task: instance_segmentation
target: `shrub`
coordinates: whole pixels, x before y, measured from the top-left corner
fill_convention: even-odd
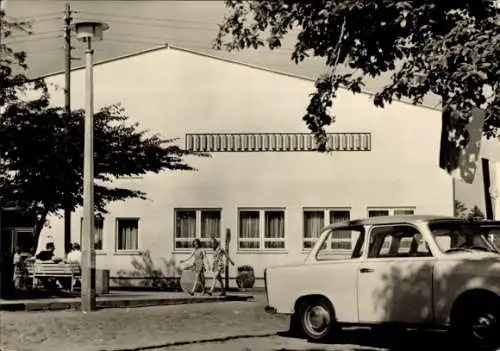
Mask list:
[[[120,270],[117,272],[118,278],[113,279],[118,285],[126,287],[138,286],[142,287],[172,291],[181,291],[179,280],[183,270],[176,264],[176,260],[172,257],[169,261],[162,257],[163,268],[156,267],[151,257],[149,249],[141,254],[140,259],[134,257],[131,262],[133,270]],[[136,284],[131,283],[136,280]]]

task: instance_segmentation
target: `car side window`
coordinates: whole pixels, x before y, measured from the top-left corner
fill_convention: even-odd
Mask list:
[[[330,231],[327,237],[326,237],[316,255],[316,259],[320,261],[326,261],[344,259],[355,259],[362,256],[365,239],[365,232],[363,227],[346,227],[344,228],[337,228]]]
[[[382,226],[373,228],[370,235],[370,243],[369,247],[368,258],[416,257],[431,257],[432,255],[428,245],[420,232],[415,227],[408,225],[398,225],[394,226]]]

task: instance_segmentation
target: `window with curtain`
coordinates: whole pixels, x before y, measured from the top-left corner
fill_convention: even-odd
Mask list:
[[[415,208],[407,207],[398,207],[394,208],[369,208],[368,211],[368,217],[390,216],[403,216],[414,215],[415,213]]]
[[[241,249],[260,249],[260,212],[257,210],[248,210],[244,211],[239,211],[239,243],[238,247]]]
[[[103,248],[103,234],[104,218],[100,216],[95,216],[94,221],[94,249],[97,250],[102,250]],[[83,216],[80,221],[80,243],[82,242],[82,238],[84,225],[83,220],[84,222]]]
[[[395,209],[394,211],[394,215],[397,216],[401,216],[414,215],[414,210],[412,209]]]
[[[306,250],[312,249],[320,235],[323,228],[328,224],[338,223],[350,220],[350,209],[315,208],[311,208],[309,209],[304,209],[303,216],[303,249]],[[347,230],[337,230],[329,238],[327,243],[325,243],[325,249],[329,248],[335,250],[348,250],[352,249],[352,241],[353,239],[351,231]]]
[[[335,249],[352,250],[352,234],[350,230],[336,230],[331,237],[331,248]],[[350,220],[350,210],[330,210],[330,223],[332,224],[344,222]]]
[[[192,242],[196,237],[196,210],[181,210],[175,210],[175,248],[179,249],[192,247]]]
[[[389,216],[389,210],[369,210],[368,212],[368,216],[371,217]]]
[[[239,209],[238,239],[238,250],[282,250],[286,249],[285,218],[285,209]]]
[[[220,239],[221,227],[221,210],[202,210],[200,215],[201,219],[201,227],[200,238],[203,247],[210,247],[210,239],[213,237]]]
[[[190,208],[188,209],[174,209],[175,223],[175,249],[180,250],[185,250],[192,249],[194,239],[198,239],[201,241],[202,247],[208,248],[210,245],[210,239],[213,237],[220,239],[221,235],[221,209],[196,209]]]
[[[324,211],[320,210],[304,210],[304,230],[303,249],[311,249],[314,245],[319,236],[321,230],[324,226]]]
[[[124,218],[117,218],[117,251],[121,251],[138,250],[138,231],[139,221],[138,219]]]
[[[265,221],[264,244],[264,249],[285,249],[285,215],[284,211],[265,211]]]

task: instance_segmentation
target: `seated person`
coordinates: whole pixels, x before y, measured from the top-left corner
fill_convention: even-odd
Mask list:
[[[68,254],[66,260],[66,262],[71,263],[81,263],[81,256],[80,245],[77,243],[73,243],[72,245],[72,249]]]
[[[36,259],[40,261],[51,261],[53,260],[55,256],[54,251],[55,251],[55,247],[54,243],[50,242],[46,244],[46,249],[41,251],[36,255]]]

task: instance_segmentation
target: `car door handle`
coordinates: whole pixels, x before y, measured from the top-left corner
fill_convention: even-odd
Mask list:
[[[360,273],[373,273],[375,270],[371,268],[361,268],[360,271]]]

